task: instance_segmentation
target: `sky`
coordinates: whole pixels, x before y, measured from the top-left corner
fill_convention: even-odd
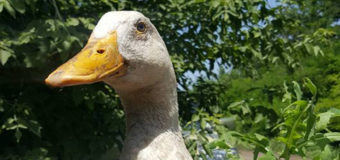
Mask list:
[[[268,0],[269,6],[270,7],[274,7],[278,5],[279,5],[279,1],[278,3],[277,0]]]

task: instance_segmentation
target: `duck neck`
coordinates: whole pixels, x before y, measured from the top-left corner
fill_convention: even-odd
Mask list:
[[[122,160],[153,160],[166,159],[163,157],[167,157],[170,159],[184,159],[176,157],[185,155],[186,157],[190,156],[185,147],[185,145],[182,137],[178,119],[178,108],[177,99],[176,82],[169,83],[161,82],[138,90],[127,92],[117,90],[123,104],[126,116],[126,123],[127,131],[123,149],[120,158]],[[188,160],[192,158],[184,158]],[[174,152],[169,154],[170,151]]]
[[[145,133],[149,133],[151,131],[161,130],[164,131],[179,131],[178,115],[178,111],[177,96],[176,86],[172,86],[168,84],[157,83],[151,86],[146,87],[138,90],[127,92],[123,92],[117,91],[120,96],[124,109],[126,115],[126,119],[127,135],[134,130],[143,128],[143,131],[149,131]]]

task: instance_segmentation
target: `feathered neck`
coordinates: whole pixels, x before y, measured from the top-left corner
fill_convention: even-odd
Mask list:
[[[179,126],[178,121],[178,114],[177,95],[176,86],[165,82],[158,82],[158,83],[133,91],[127,92],[121,91],[117,91],[121,99],[124,109],[126,116],[126,124],[128,133],[136,127],[134,126],[142,125],[146,129],[153,129],[174,130],[178,130]]]
[[[122,90],[116,90],[119,95],[123,105],[126,116],[126,120],[127,132],[121,156],[120,157],[121,160],[163,160],[167,159],[190,160],[191,158],[186,148],[182,137],[178,119],[178,113],[177,94],[175,77],[166,80],[158,82],[150,86],[147,86],[141,89],[127,92]]]

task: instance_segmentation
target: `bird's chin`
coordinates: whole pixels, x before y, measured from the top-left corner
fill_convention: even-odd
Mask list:
[[[140,86],[144,85],[140,82],[131,80],[134,78],[132,78],[128,75],[124,75],[119,77],[115,77],[109,78],[109,77],[104,80],[105,83],[109,85],[113,88],[119,93],[120,92],[133,92],[143,87]]]
[[[112,86],[117,86],[118,84],[122,84],[127,83],[129,75],[128,76],[127,71],[126,69],[124,70],[120,70],[109,75],[105,78],[102,81]]]
[[[109,76],[108,74],[104,80],[105,82],[105,79],[118,79],[125,76],[127,73],[127,68],[124,64],[122,67],[112,73],[109,74]]]

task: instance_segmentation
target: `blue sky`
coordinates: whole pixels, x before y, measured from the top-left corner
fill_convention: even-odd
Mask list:
[[[270,7],[274,7],[278,5],[280,4],[276,1],[278,0],[268,0],[269,5]]]

